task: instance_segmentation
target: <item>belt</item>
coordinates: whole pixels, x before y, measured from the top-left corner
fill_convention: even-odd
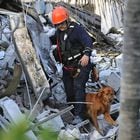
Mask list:
[[[79,74],[81,72],[80,68],[76,68],[68,67],[64,67],[65,70],[69,71],[71,76],[74,78],[76,78]]]

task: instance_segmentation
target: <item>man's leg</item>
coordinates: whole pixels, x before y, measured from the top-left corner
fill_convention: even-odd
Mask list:
[[[74,96],[73,83],[73,79],[70,75],[70,73],[66,70],[64,68],[63,73],[63,79],[65,90],[67,97],[67,102],[74,102],[75,100]]]
[[[89,63],[86,67],[82,67],[79,75],[74,80],[74,88],[75,98],[76,102],[85,102],[85,95],[86,97],[85,90],[85,85],[89,78],[89,74],[91,69],[91,65]],[[78,103],[80,104],[76,104],[75,107],[75,115],[78,116],[79,116],[84,119],[85,114],[85,110],[86,106],[85,104]]]

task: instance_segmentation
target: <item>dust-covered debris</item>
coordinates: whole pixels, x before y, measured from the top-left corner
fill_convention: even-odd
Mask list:
[[[29,117],[31,122],[35,122],[34,126],[29,126],[30,129],[27,133],[30,139],[37,140],[37,135],[34,131],[34,128],[40,127],[45,128],[49,126],[53,127],[53,131],[58,133],[58,140],[63,139],[67,140],[72,139],[88,140],[95,139],[95,140],[102,139],[116,139],[118,131],[118,126],[112,127],[107,124],[101,115],[97,118],[101,127],[105,132],[106,136],[101,136],[95,129],[91,122],[87,120],[75,126],[71,124],[74,117],[71,111],[73,107],[69,106],[66,101],[66,95],[64,89],[64,85],[62,81],[62,65],[56,62],[53,55],[53,51],[56,46],[52,46],[49,37],[53,35],[56,29],[52,26],[50,16],[53,5],[46,3],[42,3],[41,7],[36,2],[36,6],[29,3],[29,5],[26,3],[25,7],[28,6],[36,9],[38,11],[31,15],[31,11],[26,13],[26,14],[22,20],[27,24],[18,27],[16,24],[12,29],[10,25],[11,19],[20,16],[14,12],[2,10],[2,14],[0,16],[0,22],[1,26],[0,33],[0,97],[2,97],[0,101],[0,107],[2,108],[2,112],[0,115],[0,125],[4,130],[8,130],[7,126],[11,123],[16,123],[18,122],[16,118]],[[94,63],[99,72],[99,82],[93,82],[90,74],[86,87],[86,92],[94,92],[98,91],[102,84],[112,86],[116,93],[116,96],[111,107],[111,114],[115,120],[118,119],[120,105],[119,102],[120,87],[121,67],[121,62],[122,56],[121,51],[123,44],[123,31],[118,29],[114,33],[111,29],[106,35],[102,34],[99,27],[98,29],[92,31],[95,41],[91,59],[92,63]],[[49,95],[42,98],[40,97],[44,92],[46,86],[48,90],[45,93]],[[95,34],[105,38],[102,39],[97,39]],[[86,27],[95,23],[87,23],[84,21]],[[44,8],[44,4],[46,4],[47,9]],[[68,5],[64,5],[67,7],[72,7]],[[13,113],[13,107],[16,108]],[[86,16],[86,11],[83,15]],[[79,11],[81,15],[82,11]]]

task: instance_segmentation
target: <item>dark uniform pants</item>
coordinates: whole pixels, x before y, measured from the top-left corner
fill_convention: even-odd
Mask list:
[[[73,78],[68,70],[64,69],[63,72],[63,81],[64,83],[65,89],[67,96],[67,102],[85,102],[85,87],[87,80],[88,82],[89,74],[91,69],[91,65],[90,63],[85,67],[81,67],[79,75],[75,78]],[[74,104],[74,115],[77,115],[83,118],[84,118],[85,108],[85,104],[77,103],[78,104]]]

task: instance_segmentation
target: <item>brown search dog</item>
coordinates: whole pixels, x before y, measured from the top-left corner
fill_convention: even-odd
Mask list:
[[[117,123],[111,118],[110,113],[110,107],[112,102],[114,98],[114,91],[111,87],[108,86],[102,87],[99,91],[94,94],[95,93],[87,93],[86,96],[86,102],[91,102],[85,106],[87,106],[88,114],[91,118],[97,131],[102,135],[104,135],[102,130],[100,129],[98,124],[97,117],[99,115],[104,114],[104,117],[107,122],[112,125],[117,125]]]

